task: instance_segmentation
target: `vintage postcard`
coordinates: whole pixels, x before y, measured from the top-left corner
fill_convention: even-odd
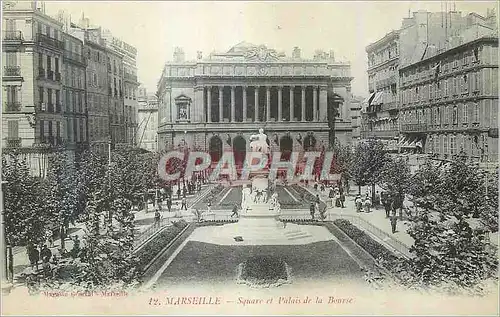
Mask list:
[[[498,262],[498,3],[483,1],[329,1],[236,1],[204,2],[184,1],[2,1],[1,235],[2,315],[436,315],[499,315]]]

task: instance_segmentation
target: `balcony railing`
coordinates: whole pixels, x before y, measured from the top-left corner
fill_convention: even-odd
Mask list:
[[[39,136],[35,138],[35,143],[38,144],[47,144],[52,146],[63,145],[64,145],[64,140],[61,138],[63,137],[55,136]]]
[[[21,31],[5,31],[4,36],[4,41],[21,41],[24,39]]]
[[[21,103],[16,101],[14,102],[6,102],[5,112],[19,112],[21,109]]]
[[[40,43],[59,49],[64,49],[64,42],[60,41],[56,39],[40,33],[38,33],[37,36],[37,42]]]
[[[404,132],[426,132],[428,128],[427,129],[427,124],[419,123],[417,124],[405,124],[401,125],[401,130]]]
[[[128,80],[132,81],[137,82],[137,76],[133,74],[125,73],[124,75],[124,79],[127,80]]]
[[[67,59],[81,63],[83,63],[83,59],[82,55],[74,52],[68,51],[64,51],[64,55],[63,55],[65,59]]]
[[[20,77],[21,75],[21,70],[20,66],[4,66],[4,76],[11,77]]]
[[[398,130],[385,130],[381,131],[362,131],[361,134],[362,138],[366,139],[369,138],[389,138],[396,137],[398,134]]]
[[[21,139],[19,138],[12,138],[10,137],[6,139],[6,147],[10,148],[14,148],[22,146],[21,145]]]

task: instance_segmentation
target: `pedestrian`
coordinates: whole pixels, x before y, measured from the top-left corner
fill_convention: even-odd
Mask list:
[[[36,270],[38,270],[38,265],[39,257],[40,257],[38,249],[30,242],[27,247],[27,250],[28,256],[32,270],[36,267]]]
[[[397,216],[394,214],[393,214],[390,219],[392,231],[393,234],[397,232],[396,228],[397,222]]]
[[[325,185],[322,183],[320,186],[320,191],[323,192],[325,191]]]
[[[184,197],[182,198],[181,207],[181,211],[182,209],[187,210],[187,202],[186,197]]]
[[[315,203],[320,203],[320,199],[319,194],[316,194],[315,201]]]
[[[158,209],[157,211],[156,209],[155,214],[155,225],[158,226],[160,225],[161,215]]]
[[[239,205],[235,204],[232,210],[232,213],[230,217],[232,218],[234,216],[238,217],[238,206]]]
[[[363,205],[365,212],[369,213],[371,211],[370,209],[372,205],[372,202],[370,198],[367,193],[364,202],[364,207]]]
[[[41,250],[40,255],[42,259],[42,262],[49,262],[52,256],[52,252],[51,251],[47,246],[48,245],[44,245],[42,249]]]
[[[47,236],[47,241],[50,247],[53,247],[54,240],[53,237],[53,231],[50,229],[48,229],[46,234]]]
[[[312,220],[314,220],[315,210],[315,206],[314,202],[311,202],[310,205],[310,213]]]
[[[319,213],[320,211],[320,204],[321,203],[317,202],[315,204],[315,211],[316,209]]]
[[[391,207],[392,203],[391,197],[385,193],[383,202],[384,206],[386,215],[386,218],[389,218],[390,216]]]
[[[381,201],[381,199],[380,195],[378,191],[376,191],[374,204],[374,208],[375,206],[376,208],[380,206],[381,204],[380,199]]]
[[[343,192],[341,192],[340,195],[340,200],[341,208],[345,208],[344,202],[345,204],[345,196]]]
[[[187,196],[187,190],[186,186],[183,186],[182,194],[184,198]]]
[[[318,183],[316,182],[313,187],[316,192],[318,188]]]
[[[210,200],[207,204],[207,213],[211,213],[211,203]]]
[[[356,211],[357,212],[361,212],[362,204],[362,200],[360,196],[358,194],[355,199]]]
[[[170,195],[168,198],[167,196],[167,206],[169,214],[171,212],[172,202]]]
[[[177,190],[177,194],[179,201],[181,198],[181,190],[179,186]]]

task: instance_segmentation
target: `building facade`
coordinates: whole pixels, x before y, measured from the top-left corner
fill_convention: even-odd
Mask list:
[[[4,67],[2,79],[2,89],[3,111],[2,122],[3,146],[5,152],[15,149],[20,150],[24,155],[32,173],[37,176],[45,176],[48,163],[48,155],[56,150],[67,150],[65,146],[67,134],[65,130],[66,122],[64,115],[62,95],[63,91],[62,78],[62,71],[64,47],[62,27],[61,23],[45,14],[41,4],[34,2],[9,2],[4,5],[2,24],[3,28],[2,55]]]
[[[139,85],[137,77],[137,68],[136,64],[137,52],[136,48],[120,39],[113,36],[109,30],[103,30],[103,36],[106,41],[106,45],[108,49],[118,53],[122,56],[122,72],[121,74],[122,78],[118,85],[122,94],[124,113],[123,118],[125,127],[121,127],[124,131],[123,142],[133,145],[135,146],[137,130],[137,113],[138,109],[137,92]]]
[[[138,90],[137,100],[138,102],[138,113],[137,118],[138,122],[137,133],[137,139],[136,143],[138,147],[151,151],[157,151],[158,149],[157,141],[158,121],[158,101],[156,96],[152,94],[148,94],[146,90],[143,88]]]
[[[111,141],[114,144],[121,144],[125,143],[126,138],[124,101],[122,85],[123,75],[123,55],[116,51],[108,48],[106,57],[107,59],[108,89],[108,94],[109,110]]]
[[[363,139],[375,138],[382,140],[385,144],[387,149],[393,151],[397,150],[398,126],[398,115],[397,92],[399,57],[399,31],[392,31],[376,42],[369,45],[366,49],[368,57],[368,84],[370,96],[364,101],[365,107],[363,113],[363,126],[361,135]]]
[[[492,35],[482,37],[457,46],[434,56],[404,67],[400,69],[400,103],[401,131],[405,138],[401,140],[402,144],[412,147],[418,142],[422,144],[424,152],[441,159],[452,159],[459,155],[465,155],[472,161],[481,163],[496,162],[498,154],[498,37]]]
[[[350,113],[351,117],[352,137],[353,146],[355,146],[357,143],[361,138],[361,128],[362,120],[361,116],[362,104],[363,99],[360,97],[353,97],[351,100]]]
[[[166,64],[158,84],[159,110],[158,145],[160,150],[184,147],[197,150],[207,150],[211,152],[213,161],[218,161],[223,151],[246,152],[249,148],[248,138],[260,128],[264,128],[273,151],[310,150],[328,146],[329,117],[327,94],[329,89],[344,99],[339,111],[340,115],[335,120],[336,137],[343,143],[350,143],[352,130],[349,111],[351,94],[350,89],[351,76],[349,63],[336,62],[332,53],[317,53],[314,59],[303,59],[299,48],[295,48],[291,57],[266,47],[243,42],[224,53],[213,53],[205,60],[199,51],[196,61],[185,61],[183,50],[176,49],[173,62]]]
[[[73,148],[83,149],[88,142],[87,119],[87,115],[86,74],[86,61],[83,57],[83,52],[84,48],[83,41],[67,33],[63,33],[64,48],[63,59],[63,90],[62,94],[66,131],[66,138],[67,146]]]

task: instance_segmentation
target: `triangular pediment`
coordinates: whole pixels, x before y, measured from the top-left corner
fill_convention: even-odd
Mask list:
[[[191,101],[191,98],[185,95],[185,94],[181,94],[174,99],[176,101]]]

